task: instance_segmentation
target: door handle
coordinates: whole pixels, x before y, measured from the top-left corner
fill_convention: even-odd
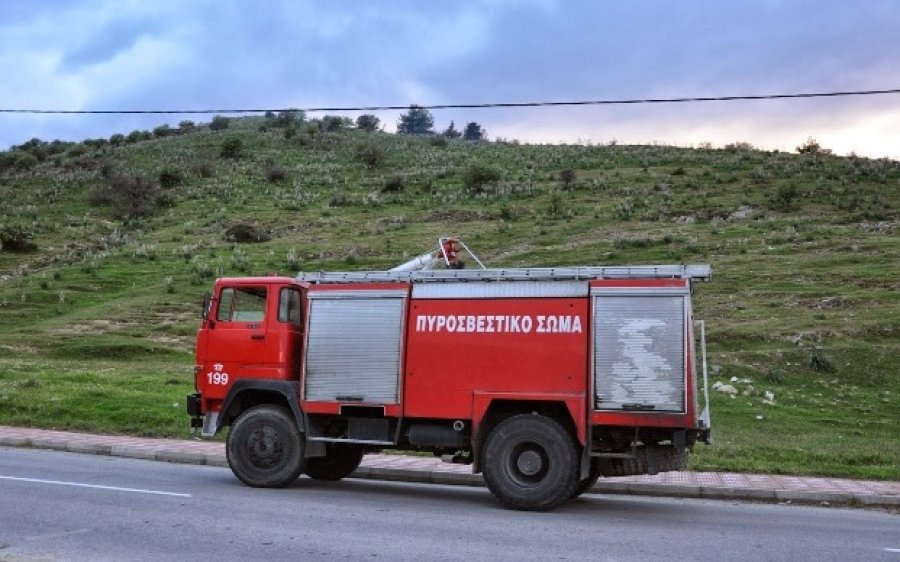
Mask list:
[[[251,336],[250,334],[250,339],[257,340],[262,340],[266,337],[265,336],[264,334],[252,334]]]

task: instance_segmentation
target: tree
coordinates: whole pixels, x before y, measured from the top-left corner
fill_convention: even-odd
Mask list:
[[[336,132],[352,126],[353,122],[349,118],[335,115],[324,115],[320,122],[320,130],[327,132]]]
[[[796,148],[797,152],[801,154],[817,154],[826,155],[831,154],[832,150],[823,148],[818,141],[811,137],[809,137],[805,143]]]
[[[222,130],[228,128],[229,124],[229,118],[219,115],[215,115],[210,124],[210,129],[216,131]]]
[[[401,116],[398,122],[397,129],[397,134],[422,135],[433,134],[433,118],[431,114],[428,110],[417,105],[411,105],[409,111]]]
[[[577,178],[577,174],[574,170],[570,168],[566,168],[559,172],[559,179],[564,189],[570,189]]]
[[[374,132],[380,127],[380,121],[378,117],[372,114],[364,114],[357,117],[356,122],[357,129],[369,132]]]
[[[171,135],[172,131],[171,127],[167,124],[164,124],[157,127],[153,130],[153,135],[158,138],[162,138]]]
[[[277,116],[273,117],[275,121],[275,126],[288,128],[293,127],[300,123],[304,122],[306,117],[304,111],[295,109],[289,109],[278,112]]]
[[[478,141],[483,140],[486,135],[486,131],[476,122],[469,122],[466,126],[463,136],[465,140],[472,141]]]
[[[451,139],[459,138],[463,134],[457,130],[453,121],[451,121],[450,125],[442,132],[442,136]]]

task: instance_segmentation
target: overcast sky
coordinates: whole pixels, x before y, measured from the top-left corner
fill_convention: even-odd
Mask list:
[[[262,108],[577,100],[768,94],[900,88],[900,0],[632,0],[353,1],[135,0],[0,0],[0,109],[72,109],[76,110]],[[719,146],[740,140],[767,149],[792,150],[811,136],[836,152],[900,159],[900,94],[832,99],[494,110],[480,109],[433,111],[437,129],[477,120],[492,137],[534,142],[659,143],[688,146],[706,142]],[[212,116],[61,116],[0,114],[0,149],[33,138],[79,140],[189,119],[207,122]],[[380,112],[387,129],[394,130],[399,112]]]

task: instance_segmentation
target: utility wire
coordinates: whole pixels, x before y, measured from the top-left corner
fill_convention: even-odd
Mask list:
[[[413,105],[423,109],[435,109],[518,108],[566,106],[618,105],[716,102],[750,100],[767,100],[813,98],[827,98],[892,94],[900,94],[900,89],[844,91],[817,93],[774,94],[703,97],[621,99],[566,101],[518,102],[452,104],[361,106],[333,107],[281,108],[234,109],[128,110],[68,110],[46,109],[0,109],[0,113],[13,114],[237,114],[288,111],[321,112],[339,112],[405,110]]]

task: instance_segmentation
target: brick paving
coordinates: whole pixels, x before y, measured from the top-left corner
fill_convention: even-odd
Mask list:
[[[681,497],[693,497],[812,503],[829,503],[900,508],[900,482],[859,480],[821,477],[684,471],[626,477],[602,478],[592,491],[597,492]],[[102,435],[6,426],[0,426],[0,446],[27,447],[175,462],[227,466],[223,443],[219,441],[144,438],[129,436]],[[368,454],[354,476],[360,478],[412,481],[479,486],[484,484],[481,476],[472,474],[469,466],[445,463],[433,457],[392,454]]]

